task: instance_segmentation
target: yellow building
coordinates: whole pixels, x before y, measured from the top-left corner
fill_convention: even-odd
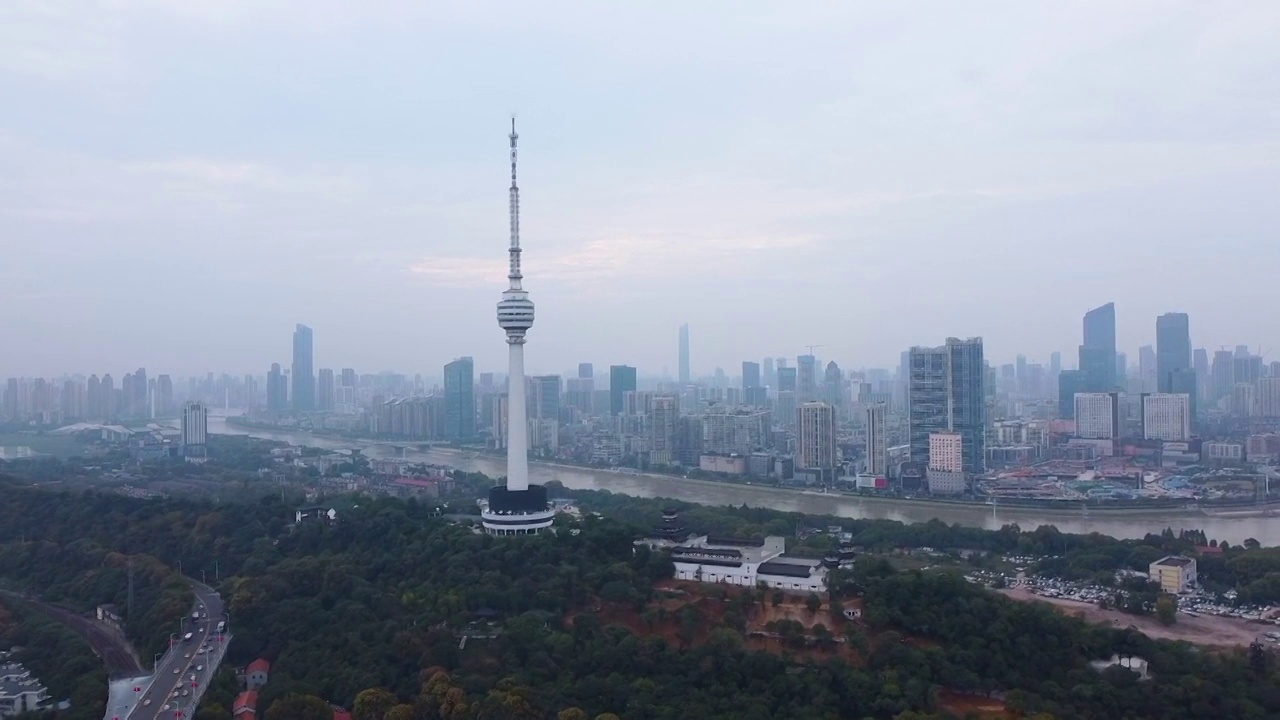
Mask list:
[[[1152,563],[1149,568],[1150,579],[1159,584],[1162,591],[1172,594],[1178,594],[1185,591],[1197,582],[1196,559],[1180,556],[1167,556]]]

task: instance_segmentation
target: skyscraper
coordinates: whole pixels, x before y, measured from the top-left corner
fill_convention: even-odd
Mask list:
[[[867,474],[880,477],[886,476],[888,469],[887,435],[886,422],[886,407],[884,403],[877,403],[866,407],[866,430],[867,436],[866,445],[865,468]]]
[[[588,362],[584,363],[579,363],[578,368],[578,378],[593,378],[593,364]]]
[[[619,415],[623,413],[624,407],[624,397],[627,392],[634,392],[637,388],[637,373],[635,367],[624,365],[612,365],[610,369],[610,410],[612,415]]]
[[[762,373],[763,372],[762,382],[764,386],[773,388],[776,393],[778,380],[773,358],[767,357],[763,359]]]
[[[509,350],[506,445],[507,449],[507,472],[506,485],[491,488],[487,507],[482,512],[482,525],[487,533],[493,535],[519,535],[537,533],[551,526],[554,518],[544,486],[530,484],[528,469],[528,414],[526,408],[526,388],[523,351],[527,332],[534,322],[534,305],[522,287],[521,254],[519,231],[519,191],[517,181],[517,135],[513,117],[510,136],[511,184],[509,190],[509,285],[497,307],[498,325],[504,330]],[[471,415],[474,424],[474,411]]]
[[[335,409],[335,375],[333,369],[321,368],[317,375],[316,397],[317,409],[321,411],[330,412]]]
[[[311,328],[297,323],[293,337],[292,390],[292,409],[296,412],[310,412],[316,410],[315,391],[315,380],[313,364],[313,332]]]
[[[797,390],[797,368],[778,367],[776,372],[778,377],[778,392],[790,392],[795,393]]]
[[[1157,318],[1156,327],[1157,342],[1156,351],[1157,389],[1159,393],[1185,394],[1189,396],[1189,412],[1193,421],[1196,414],[1196,379],[1192,361],[1192,349],[1189,334],[1189,319],[1186,313],[1167,313]]]
[[[802,355],[797,358],[796,378],[797,382],[796,390],[798,401],[802,403],[818,400],[817,358],[812,355]]]
[[[953,432],[962,435],[962,457],[964,473],[981,474],[985,468],[985,369],[982,338],[958,339],[949,337],[944,346],[932,348],[914,347],[910,350],[909,405],[909,439],[911,461],[925,465],[929,459],[929,436],[933,433]]]
[[[155,403],[157,414],[163,417],[170,417],[175,410],[174,397],[174,390],[171,377],[167,374],[160,374],[157,379],[157,383]]]
[[[679,365],[679,381],[682,385],[690,383],[690,362],[689,329],[688,324],[681,324],[679,331],[679,355],[678,359]]]
[[[838,459],[835,430],[836,426],[834,408],[823,402],[802,403],[797,409],[797,440],[795,456],[795,470],[806,470],[816,473],[821,481],[828,482],[834,480]]]
[[[1083,341],[1079,348],[1079,368],[1082,373],[1084,385],[1087,392],[1109,392],[1117,388],[1116,367],[1115,303],[1108,303],[1085,313],[1083,320]]]
[[[443,437],[448,440],[469,440],[475,436],[474,365],[472,357],[462,357],[444,365],[445,419]],[[509,393],[515,394],[515,384],[519,383],[523,396],[524,378],[511,377]]]
[[[267,375],[267,410],[273,412],[285,412],[288,408],[288,390],[284,374],[279,363],[272,363],[270,370]]]
[[[839,415],[844,404],[844,375],[835,361],[830,361],[825,369],[822,390],[822,401],[832,406]]]
[[[744,389],[761,387],[761,367],[759,363],[745,360],[742,364],[742,386]]]
[[[1211,391],[1209,395],[1209,401],[1216,404],[1219,400],[1228,397],[1231,393],[1234,382],[1234,356],[1231,351],[1221,350],[1214,353],[1210,372],[1211,380]]]

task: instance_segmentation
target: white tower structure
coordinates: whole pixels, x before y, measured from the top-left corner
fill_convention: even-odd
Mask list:
[[[509,285],[497,307],[498,324],[506,332],[509,349],[508,424],[507,490],[522,491],[528,489],[526,389],[523,352],[526,332],[532,327],[534,316],[534,306],[522,288],[521,251],[519,236],[519,191],[517,181],[517,135],[513,118],[510,136],[511,182],[509,193],[510,244],[509,249]]]
[[[533,325],[534,307],[522,285],[521,252],[519,233],[519,191],[517,181],[517,134],[513,117],[510,136],[511,184],[509,191],[509,215],[510,231],[508,287],[497,306],[498,324],[506,333],[509,350],[509,380],[507,410],[507,478],[505,486],[491,489],[488,506],[482,514],[482,523],[487,533],[495,535],[514,535],[533,534],[551,526],[555,512],[549,508],[545,487],[529,484],[526,386],[523,351],[526,333]]]

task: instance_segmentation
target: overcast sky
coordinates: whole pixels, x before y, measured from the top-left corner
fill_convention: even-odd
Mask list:
[[[691,324],[694,372],[736,371],[742,359],[801,354],[810,343],[845,367],[892,366],[907,346],[981,334],[993,364],[1062,350],[1071,363],[1085,310],[1115,300],[1121,350],[1153,342],[1157,313],[1188,311],[1196,346],[1247,344],[1280,351],[1280,43],[1280,2],[1153,2],[719,3],[457,2],[308,0],[7,0],[0,4],[0,374],[120,373],[141,365],[153,373],[262,372],[273,360],[288,364],[294,322],[315,327],[316,366],[432,373],[453,356],[474,355],[481,370],[504,370],[506,349],[493,309],[505,284],[508,115],[519,115],[525,281],[538,310],[525,355],[530,372],[558,372],[585,361],[635,364],[644,375],[676,371],[677,325]]]

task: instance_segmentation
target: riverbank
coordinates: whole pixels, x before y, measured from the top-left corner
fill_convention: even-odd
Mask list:
[[[618,470],[583,464],[530,459],[529,466],[570,471],[613,474],[628,478],[674,481],[693,486],[721,488],[741,488],[782,494],[791,497],[827,497],[887,508],[960,509],[971,511],[1020,512],[1048,518],[1069,519],[1096,516],[1127,518],[1193,519],[1198,517],[1249,518],[1271,517],[1277,514],[1278,505],[1236,506],[1217,508],[1169,504],[1068,506],[1015,502],[993,503],[979,500],[909,497],[836,491],[829,492],[743,481],[733,481],[688,477],[680,474],[647,472],[630,468]],[[413,447],[426,444],[430,449],[413,453],[447,455],[469,461],[482,459],[496,463],[504,462],[506,455],[482,449],[441,446],[428,443],[398,442],[360,438],[311,430],[279,428],[231,416],[226,418],[227,425],[247,432],[256,431],[264,434],[295,435],[301,434],[353,446]]]
[[[1015,523],[1026,530],[1049,524],[1066,533],[1082,534],[1097,533],[1117,538],[1137,539],[1167,530],[1202,530],[1208,537],[1236,544],[1253,538],[1265,545],[1280,545],[1280,522],[1259,512],[1224,518],[1182,508],[1176,513],[1167,508],[1140,512],[1050,511],[1040,508],[864,496],[817,492],[771,486],[686,479],[680,476],[651,473],[613,472],[561,463],[530,462],[530,480],[543,485],[557,482],[573,490],[602,490],[635,497],[662,498],[708,506],[749,506],[804,514],[913,523],[934,521],[993,530]],[[294,430],[248,428],[226,423],[226,416],[210,413],[208,429],[211,434],[246,435],[262,439],[335,451],[359,449],[370,459],[397,459],[452,467],[497,478],[505,474],[505,458],[454,448],[419,449],[420,444],[379,442],[335,438]]]
[[[757,490],[812,497],[828,497],[889,506],[909,505],[927,508],[960,508],[985,510],[1024,511],[1047,516],[1068,518],[1095,515],[1142,517],[1189,518],[1211,515],[1226,517],[1266,517],[1276,514],[1276,505],[1225,510],[1221,513],[1206,512],[1203,508],[1165,505],[1144,507],[1054,507],[1050,505],[1028,505],[1016,503],[992,503],[980,501],[892,496],[834,491],[830,492],[778,486],[762,483],[724,481],[671,474],[647,472],[631,469],[620,471],[592,466],[542,460],[530,460],[529,465],[555,469],[612,473],[630,478],[642,478],[670,480],[707,487],[745,487]],[[497,462],[503,459],[502,455],[486,452],[448,447],[432,446],[430,452],[458,456],[468,460],[482,457]]]

